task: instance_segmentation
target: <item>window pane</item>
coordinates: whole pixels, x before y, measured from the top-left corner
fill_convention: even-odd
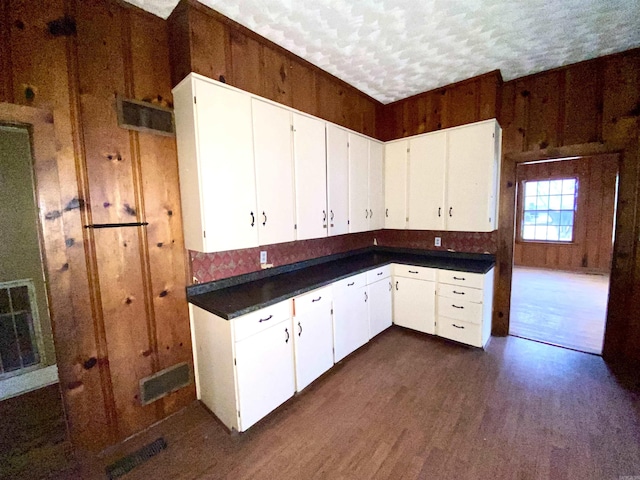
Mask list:
[[[560,224],[564,226],[573,226],[574,215],[574,211],[565,211],[561,212],[561,217]]]
[[[559,239],[559,231],[558,227],[553,226],[548,228],[547,233],[547,240],[550,241],[558,241]]]
[[[549,217],[549,224],[552,225],[560,225],[561,213],[562,212],[556,211],[550,211],[548,215]]]
[[[15,316],[16,329],[18,338],[18,343],[23,363],[23,367],[25,367],[39,363],[37,349],[33,342],[33,324],[31,314],[27,313],[22,313]]]
[[[540,195],[548,195],[549,193],[549,181],[539,181],[541,182],[536,182],[538,183],[537,194]]]
[[[536,225],[547,225],[548,223],[548,214],[545,212],[541,212],[537,214],[536,219]]]
[[[18,343],[16,338],[13,323],[13,319],[11,315],[2,315],[0,318],[0,355],[4,371],[7,372],[19,369],[21,365],[18,347]]]
[[[566,179],[562,181],[563,185],[562,193],[565,194],[574,194],[575,192],[576,180],[574,179]]]
[[[550,186],[549,191],[551,195],[558,195],[562,194],[562,185],[563,181],[561,180],[552,180],[554,181],[550,181]]]
[[[574,195],[562,195],[561,206],[562,204],[562,210],[573,210],[574,208],[574,202],[575,198]]]
[[[544,196],[538,196],[537,198],[536,205],[536,209],[539,210],[546,210],[549,208],[548,205],[548,198],[550,197]]]
[[[537,193],[537,182],[525,182],[525,196],[535,196]]]
[[[523,239],[528,240],[534,240],[535,238],[535,226],[529,225],[523,227],[522,234]]]
[[[536,226],[535,229],[535,239],[538,240],[546,240],[547,232],[547,227],[545,226]]]
[[[560,226],[559,239],[562,241],[572,241],[572,237],[573,227],[571,226],[562,226],[561,228]]]
[[[11,312],[10,307],[9,297],[8,290],[6,289],[0,289],[0,314],[6,314]]]
[[[535,224],[535,219],[536,215],[533,213],[529,212],[525,212],[524,217],[524,224],[526,225],[530,225]]]
[[[549,196],[549,209],[554,210],[560,210],[561,208],[561,196],[557,195],[553,196]]]
[[[12,305],[14,312],[26,311],[30,311],[30,303],[28,289],[26,286],[20,286],[18,287],[14,287],[10,288]]]
[[[533,197],[526,197],[525,200],[525,210],[536,210],[536,205],[537,201],[535,196]]]

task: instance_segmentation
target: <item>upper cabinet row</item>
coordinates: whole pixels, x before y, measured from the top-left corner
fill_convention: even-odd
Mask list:
[[[439,230],[481,232],[490,232],[497,228],[497,208],[501,139],[501,129],[494,119],[385,143],[385,186],[386,214],[385,228],[396,229]]]
[[[173,89],[174,96],[181,193],[186,247],[191,250],[206,252],[222,251],[378,229],[384,227],[383,144],[312,117],[192,73]]]

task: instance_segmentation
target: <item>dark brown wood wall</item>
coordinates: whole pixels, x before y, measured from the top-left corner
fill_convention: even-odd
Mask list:
[[[233,21],[193,0],[181,0],[169,18],[170,48],[173,86],[192,71],[216,80],[223,79],[228,84],[373,137],[376,136],[376,111],[382,104],[328,73]]]
[[[49,290],[54,300],[68,297],[70,308],[65,316],[55,312],[54,336],[60,379],[72,440],[79,449],[99,450],[130,435],[185,406],[196,398],[193,384],[143,408],[139,401],[139,379],[180,362],[192,362],[187,303],[185,296],[186,272],[179,199],[176,146],[173,138],[124,130],[116,124],[115,94],[137,99],[161,97],[171,102],[171,87],[167,22],[137,9],[108,0],[51,0],[45,9],[38,0],[0,0],[0,101],[48,109],[53,113],[56,138],[58,177],[62,190],[62,208],[42,204],[47,219],[63,219],[64,231],[44,234],[61,236],[44,240],[65,250],[65,262],[48,268],[58,273]],[[66,16],[75,21],[76,34],[56,36],[48,30],[48,23]],[[90,223],[148,222],[149,226],[95,230],[82,228]],[[38,187],[46,189],[48,184],[38,178]],[[50,254],[47,249],[47,262],[57,261]]]
[[[570,160],[524,164],[519,164],[516,169],[516,180],[521,187],[523,181],[531,181],[570,178],[578,178],[578,193],[574,224],[573,242],[568,243],[525,241],[521,239],[523,189],[519,187],[517,194],[516,227],[516,240],[514,248],[514,265],[593,273],[609,274],[611,267],[612,245],[612,237],[614,222],[616,183],[618,168],[618,155],[610,154]]]
[[[500,208],[500,223],[497,260],[498,264],[494,310],[494,333],[507,335],[510,298],[515,200],[515,168],[518,163],[542,159],[616,153],[620,155],[619,199],[616,217],[616,238],[613,254],[609,306],[603,356],[611,360],[640,361],[640,252],[638,241],[640,234],[640,160],[638,148],[638,120],[640,113],[640,48],[506,82],[503,86],[499,121],[503,129],[503,155]]]
[[[497,117],[499,112],[500,90],[502,83],[501,73],[498,70],[437,89],[426,92],[383,106],[380,110],[376,121],[378,138],[386,141],[457,126]]]

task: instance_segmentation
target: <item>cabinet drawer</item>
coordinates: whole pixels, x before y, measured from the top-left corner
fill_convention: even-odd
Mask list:
[[[390,264],[385,266],[381,267],[366,272],[367,278],[366,283],[368,285],[380,280],[390,277],[391,273],[391,268]]]
[[[464,286],[483,289],[484,279],[484,275],[482,274],[465,272],[446,270],[439,270],[438,277],[439,282],[454,285]]]
[[[476,324],[481,324],[482,320],[482,309],[483,305],[476,303],[444,297],[438,296],[437,301],[437,316],[444,316],[453,319],[460,320]]]
[[[483,299],[483,290],[479,289],[447,284],[439,283],[438,288],[438,296],[445,297],[457,300],[462,300],[475,303],[482,303]]]
[[[478,347],[482,347],[481,329],[480,325],[478,325],[462,321],[443,317],[438,317],[437,324],[437,335],[466,344]]]
[[[231,320],[233,324],[235,339],[236,342],[249,337],[291,317],[291,301],[287,300],[277,304],[261,309]]]
[[[436,280],[436,270],[431,268],[397,264],[393,264],[393,275],[402,277],[411,278],[417,278],[415,279],[434,281]]]
[[[332,290],[334,296],[347,294],[355,291],[361,287],[367,286],[366,285],[367,272],[355,275],[336,282],[332,284]]]
[[[330,304],[332,300],[332,290],[331,285],[323,288],[317,289],[294,298],[293,300],[294,304],[294,317],[303,314],[312,309]]]

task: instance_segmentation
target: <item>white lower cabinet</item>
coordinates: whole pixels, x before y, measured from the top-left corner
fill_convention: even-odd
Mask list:
[[[391,269],[389,265],[367,272],[368,311],[369,325],[369,340],[392,325],[392,286],[390,274]]]
[[[194,361],[198,398],[230,429],[240,431],[246,430],[293,395],[295,390],[293,346],[294,342],[291,315],[291,301],[286,301],[231,320],[224,319],[197,307],[191,305],[192,333],[194,344]]]
[[[336,282],[332,285],[333,305],[334,361],[339,361],[369,341],[368,307],[368,296],[366,284],[366,272]]]
[[[397,325],[430,334],[435,334],[435,282],[436,274],[435,269],[393,264],[393,322]]]
[[[333,352],[332,296],[331,287],[325,287],[294,298],[294,316],[293,320],[295,364],[296,391],[299,392],[334,365]]]

